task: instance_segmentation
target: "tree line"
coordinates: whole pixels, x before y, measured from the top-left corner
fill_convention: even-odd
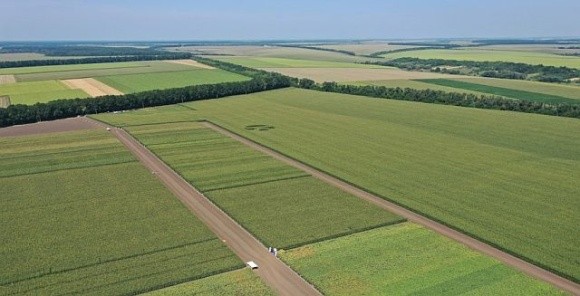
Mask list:
[[[359,86],[339,84],[333,82],[315,83],[314,81],[306,79],[300,79],[297,86],[304,88],[321,91],[388,99],[449,105],[465,107],[532,113],[565,117],[580,118],[580,104],[571,104],[565,103],[553,104],[523,100],[507,99],[502,97],[490,95],[477,95],[465,93],[449,92],[427,89],[423,90],[407,88],[393,88],[382,86]]]
[[[0,127],[73,117],[83,115],[126,110],[173,104],[200,100],[220,98],[227,96],[238,95],[286,87],[290,86],[290,81],[276,75],[261,75],[248,81],[223,83],[207,85],[200,85],[174,89],[158,90],[137,93],[115,96],[110,95],[96,98],[72,99],[64,99],[30,105],[15,104],[0,110]]]
[[[498,61],[494,62],[490,61],[468,61],[437,59],[424,59],[405,57],[387,61],[382,61],[366,62],[364,63],[401,68],[405,70],[438,72],[450,74],[457,74],[498,78],[511,79],[524,79],[541,81],[546,82],[567,82],[571,79],[580,77],[580,70],[566,67],[560,67],[540,65],[534,65],[522,63],[504,62]]]
[[[314,50],[332,52],[344,54],[352,56],[356,56],[356,53],[355,53],[351,51],[336,49],[319,47],[315,46],[298,45],[286,44],[277,44],[274,46],[283,47],[287,47],[298,48]]]

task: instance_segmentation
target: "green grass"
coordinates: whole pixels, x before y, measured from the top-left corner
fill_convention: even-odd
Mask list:
[[[195,85],[208,84],[212,84],[224,82],[241,81],[249,80],[250,78],[237,74],[218,69],[197,69],[197,70],[157,73],[135,74],[107,76],[99,77],[96,79],[106,84],[125,93],[130,93],[160,89],[176,88]]]
[[[136,161],[124,162],[132,156],[126,151],[116,151],[121,143],[111,144],[112,136],[104,130],[52,134],[43,136],[12,137],[0,139],[2,148],[0,171],[0,183],[3,193],[0,202],[0,222],[3,226],[2,230],[3,242],[0,246],[2,261],[0,268],[0,295],[21,294],[59,294],[63,293],[105,295],[131,294],[186,282],[243,266],[239,259],[208,229],[198,220],[147,170]],[[44,154],[38,162],[44,168],[49,158],[55,167],[37,171],[33,170],[35,161],[26,157],[35,153]],[[86,150],[86,155],[99,155],[87,160],[67,158],[69,153],[76,153],[79,149]],[[14,163],[14,156],[22,161],[23,170],[32,173],[24,175],[5,162]],[[104,145],[110,145],[114,155],[102,154]],[[84,161],[85,165],[73,165],[78,161]]]
[[[565,56],[547,53],[537,52],[529,52],[502,50],[496,50],[472,48],[466,49],[440,49],[412,51],[401,52],[384,55],[383,57],[390,59],[405,57],[412,57],[424,59],[440,59],[457,60],[480,61],[500,61],[521,63],[532,64],[536,65],[541,64],[548,66],[555,66],[559,67],[563,66],[573,68],[580,68],[580,57]]]
[[[479,92],[521,100],[531,101],[556,104],[563,103],[580,104],[580,99],[573,99],[552,95],[521,90],[486,85],[461,81],[446,79],[423,79],[425,80],[418,80],[425,83],[454,88],[462,90],[473,91]]]
[[[196,68],[190,66],[171,63],[160,61],[148,61],[146,62],[133,62],[113,63],[91,64],[68,65],[56,66],[45,66],[17,68],[0,69],[0,73],[5,74],[15,74],[16,79],[20,82],[69,79],[86,78],[116,75],[167,72],[188,71]]]
[[[293,89],[280,90],[208,101],[202,101],[186,104],[198,110],[192,112],[192,116],[205,117],[225,127],[405,206],[434,218],[519,256],[565,275],[577,281],[580,277],[580,265],[575,261],[580,251],[577,227],[580,223],[579,209],[580,151],[580,120],[511,112],[474,109],[352,96]],[[276,127],[268,131],[246,130],[246,125],[267,124]],[[157,119],[168,118],[163,112],[158,112]],[[132,118],[127,118],[123,123],[130,124]]]
[[[182,284],[151,292],[143,295],[150,296],[189,295],[275,295],[275,293],[268,287],[255,275],[248,269],[242,269],[209,277],[191,282]]]
[[[342,235],[382,225],[399,222],[401,218],[330,186],[272,158],[254,150],[234,140],[194,123],[180,123],[133,127],[127,128],[137,138],[213,201],[237,221],[267,245],[285,248]]]
[[[75,89],[70,89],[59,81],[53,80],[48,81],[30,82],[25,82],[10,84],[0,85],[0,96],[5,95],[10,96],[11,104],[26,104],[30,105],[39,102],[46,102],[57,99],[84,98],[89,97],[89,95],[81,90]]]
[[[377,66],[345,62],[339,62],[315,60],[290,59],[288,58],[261,57],[215,57],[215,59],[252,68],[378,68]]]
[[[548,284],[538,281],[468,248],[413,223],[406,223],[377,229],[306,246],[281,253],[281,257],[325,295],[565,295]]]

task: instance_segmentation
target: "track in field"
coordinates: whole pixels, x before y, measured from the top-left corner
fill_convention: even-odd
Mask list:
[[[242,143],[254,149],[301,170],[315,177],[346,192],[370,202],[393,213],[408,219],[408,220],[424,226],[458,242],[470,248],[492,257],[529,275],[549,283],[557,287],[574,295],[580,295],[580,285],[544,269],[534,265],[460,232],[418,214],[375,195],[370,193],[310,166],[228,130],[209,121],[201,123],[207,127]]]

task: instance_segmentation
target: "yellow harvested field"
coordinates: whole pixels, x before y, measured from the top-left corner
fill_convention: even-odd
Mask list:
[[[0,108],[5,108],[11,105],[10,97],[8,96],[0,96]]]
[[[91,96],[96,97],[108,95],[122,95],[123,93],[118,90],[111,87],[103,83],[92,78],[86,78],[82,79],[78,79],[62,80],[65,85],[72,89],[78,89],[82,90]]]
[[[261,70],[276,72],[289,76],[300,78],[306,78],[311,79],[317,82],[333,81],[337,82],[358,81],[389,80],[416,79],[458,78],[465,78],[465,76],[440,74],[436,73],[406,71],[394,68],[388,68],[375,69],[355,68],[265,68]]]
[[[16,79],[14,75],[0,75],[0,85],[7,84],[16,83]]]
[[[197,62],[197,61],[185,59],[186,60],[175,60],[167,61],[167,62],[175,64],[186,65],[204,69],[214,69],[216,68]]]

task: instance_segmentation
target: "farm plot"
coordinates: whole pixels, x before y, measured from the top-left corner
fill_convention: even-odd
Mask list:
[[[89,95],[83,91],[78,89],[71,89],[61,82],[54,80],[50,80],[48,81],[24,82],[0,85],[0,96],[6,95],[10,97],[11,104],[33,104],[39,102],[45,102],[57,99],[84,98],[89,97]]]
[[[550,83],[531,81],[507,79],[484,78],[476,77],[471,77],[467,78],[455,78],[451,79],[454,80],[496,87],[512,89],[551,95],[580,100],[580,86]]]
[[[25,67],[21,68],[12,68],[0,69],[0,74],[13,74],[19,82],[51,80],[60,80],[86,78],[115,75],[161,72],[186,71],[192,69],[191,66],[165,62],[163,61],[148,61],[146,62],[130,62],[108,63],[82,64],[51,66]]]
[[[147,296],[161,296],[184,295],[257,295],[272,296],[276,294],[264,284],[263,284],[259,278],[248,269],[243,269],[216,275],[190,282],[143,294]]]
[[[88,94],[92,97],[95,97],[109,95],[122,95],[123,93],[111,87],[92,78],[86,78],[82,79],[78,79],[64,80],[62,82],[66,85],[72,89],[78,89],[82,90]]]
[[[381,67],[379,68],[368,68],[364,69],[360,68],[332,68],[262,68],[263,70],[280,73],[288,76],[300,78],[306,78],[311,79],[317,82],[333,81],[338,82],[343,82],[367,80],[394,80],[417,79],[455,78],[457,78],[457,76],[436,73],[422,72],[416,72],[406,71],[394,68]]]
[[[189,66],[188,71],[156,73],[136,74],[119,75],[98,77],[95,79],[125,93],[131,93],[150,90],[174,88],[196,85],[249,80],[250,78],[234,73],[229,72],[219,69],[200,69],[194,70]]]
[[[137,126],[127,128],[131,133],[220,207],[265,244],[282,248],[286,248],[402,221],[401,218],[338,190],[315,179],[298,170],[251,149],[236,141],[203,127],[196,123],[179,123],[148,126]]]
[[[529,52],[502,50],[496,50],[472,48],[464,49],[440,49],[413,51],[400,52],[383,55],[384,58],[391,59],[406,57],[412,57],[424,59],[441,59],[456,60],[479,61],[500,61],[521,63],[532,64],[536,65],[541,64],[548,66],[554,66],[559,67],[563,66],[573,68],[580,68],[580,58],[572,56],[565,56],[547,53],[537,52]]]
[[[380,228],[306,246],[280,253],[282,258],[326,295],[497,295],[565,295],[548,284],[533,279],[494,260],[477,253],[468,248],[412,223],[405,223],[392,226]]]
[[[517,90],[508,88],[492,86],[487,85],[455,80],[445,79],[424,79],[426,80],[421,80],[421,82],[463,90],[481,92],[504,97],[537,102],[558,104],[559,103],[565,103],[580,104],[580,99],[572,99],[564,97],[542,93],[539,93],[521,90]]]
[[[100,130],[85,131],[31,136],[0,138],[0,146],[8,148],[0,150],[0,182],[4,196],[0,201],[3,242],[0,246],[2,261],[0,268],[0,295],[27,294],[59,294],[63,293],[104,295],[133,294],[185,282],[242,267],[242,263],[227,247],[183,206],[107,132]]]
[[[245,57],[211,57],[218,60],[253,68],[379,68],[382,66],[359,64],[352,62],[339,62],[316,60],[295,59],[285,58],[261,57],[252,57],[249,56]]]
[[[227,128],[375,193],[461,230],[539,265],[549,268],[576,280],[580,279],[580,267],[574,261],[580,251],[578,226],[580,222],[579,209],[580,151],[576,148],[580,145],[579,120],[518,113],[472,109],[370,98],[292,89],[286,89],[218,100],[193,102],[186,104],[196,109],[192,114],[199,114]],[[245,127],[254,124],[266,124],[276,128],[267,131],[249,130]]]

